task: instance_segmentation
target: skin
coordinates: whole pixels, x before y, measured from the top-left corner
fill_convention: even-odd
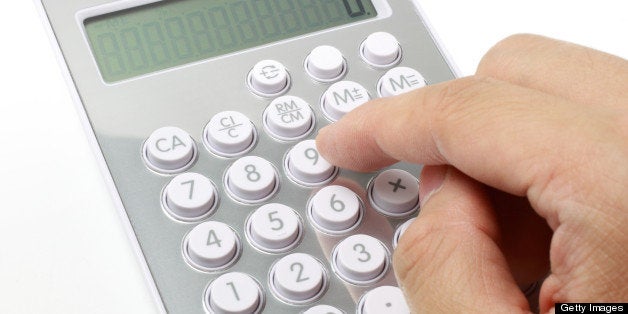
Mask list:
[[[493,313],[518,313],[532,310],[520,288],[543,278],[539,299],[540,313],[553,313],[555,302],[626,302],[628,298],[628,63],[624,59],[572,44],[532,35],[516,35],[499,42],[482,59],[476,75],[426,87],[400,96],[375,100],[356,109],[336,123],[321,130],[317,138],[319,152],[332,164],[359,171],[372,171],[399,161],[425,164],[420,180],[421,212],[402,238],[393,258],[395,272],[413,313],[470,312]]]

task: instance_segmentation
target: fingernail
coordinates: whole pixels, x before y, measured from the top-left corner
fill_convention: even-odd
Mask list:
[[[448,170],[448,166],[424,166],[421,173],[419,189],[420,204],[421,208],[442,186],[445,180]]]

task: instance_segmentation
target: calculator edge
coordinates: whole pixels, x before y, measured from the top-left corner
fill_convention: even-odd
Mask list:
[[[50,46],[55,56],[76,111],[92,153],[97,162],[102,178],[106,185],[108,191],[124,230],[128,238],[137,262],[142,271],[145,283],[150,292],[155,308],[160,313],[167,313],[160,294],[131,224],[108,166],[89,119],[85,108],[66,62],[60,46],[41,0],[33,0],[33,2],[42,22],[45,31],[50,42]]]

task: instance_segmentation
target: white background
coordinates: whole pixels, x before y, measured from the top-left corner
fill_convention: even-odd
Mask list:
[[[0,313],[151,313],[155,310],[134,255],[102,179],[47,37],[34,4],[27,0],[0,1],[0,195]],[[628,5],[625,0],[572,1],[556,0],[501,1],[497,0],[456,1],[452,0],[422,0],[422,4],[429,18],[464,75],[472,74],[483,53],[498,40],[510,34],[521,32],[537,33],[583,44],[628,58]]]

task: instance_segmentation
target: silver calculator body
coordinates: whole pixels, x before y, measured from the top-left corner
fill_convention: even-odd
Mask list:
[[[422,84],[434,84],[454,78],[457,74],[425,22],[416,0],[330,0],[300,1],[278,0],[233,1],[165,0],[39,0],[70,78],[72,89],[94,143],[123,218],[140,257],[160,309],[172,313],[235,312],[296,313],[371,313],[402,305],[385,302],[379,305],[369,293],[380,287],[397,287],[390,260],[399,228],[417,213],[418,202],[399,212],[387,212],[373,196],[377,178],[385,172],[357,173],[343,169],[328,171],[326,177],[310,182],[306,169],[291,171],[290,152],[302,142],[314,139],[319,129],[340,117],[344,112],[324,106],[326,96],[341,102],[356,96],[347,88],[328,94],[334,84],[349,82],[364,87],[364,97],[372,99],[414,87],[413,76],[394,71],[411,69],[418,73]],[[268,204],[290,208],[298,229],[290,243],[270,249],[250,230],[253,213]],[[328,186],[347,189],[356,196],[358,211],[355,222],[337,229],[314,214],[317,195]],[[178,176],[189,173],[201,175],[213,190],[206,210],[185,212],[185,205],[169,210],[167,188]],[[272,171],[272,188],[258,197],[236,182],[235,168],[241,159],[254,156]],[[286,100],[281,107],[272,102],[281,97],[298,97],[310,110],[310,123],[298,136],[269,126],[268,115],[289,112],[295,102]],[[236,136],[234,116],[216,117],[226,111],[248,118],[252,129],[250,145],[238,151],[207,139],[211,121],[221,123],[215,132]],[[359,271],[341,263],[338,258],[368,260],[378,255],[359,241],[347,246],[350,253],[342,252],[339,244],[355,235],[368,236],[384,254],[377,274],[363,277]],[[227,239],[215,229],[207,230],[202,239],[209,249],[226,247],[234,239],[233,250],[213,259],[189,248],[194,228],[208,222],[226,226],[232,238]],[[389,34],[398,42],[398,56],[377,65],[384,57],[365,58],[365,42],[372,34]],[[186,163],[173,167],[168,158],[151,158],[149,144],[164,151],[187,145],[194,146]],[[417,180],[421,166],[401,163],[390,166],[387,175],[401,173]],[[157,130],[172,126],[190,136],[178,143],[173,135],[150,140]],[[250,163],[244,163],[239,173],[252,182],[267,174]],[[325,54],[312,62],[317,46],[340,54],[343,62],[339,70]],[[383,183],[396,193],[419,182],[394,177]],[[275,210],[260,215],[273,230],[288,223]],[[307,262],[315,262],[317,280],[312,287],[299,290],[309,279]],[[338,211],[346,205],[333,193],[321,202]],[[320,157],[312,146],[303,150],[304,161],[316,164]],[[275,70],[283,70],[287,78],[278,89],[272,89]],[[185,44],[192,50],[216,50],[212,55],[196,51],[194,55],[180,58],[173,55],[187,53]],[[308,260],[289,263],[280,260],[301,252]],[[180,181],[192,200],[195,180]],[[207,35],[211,44],[203,47],[194,36]],[[176,59],[146,64],[159,59],[159,49],[171,49],[161,57]],[[275,38],[263,38],[274,26],[279,31]],[[230,301],[251,303],[239,309]],[[241,287],[237,277],[222,277],[236,274],[246,281]],[[295,31],[298,24],[312,24]],[[370,48],[377,55],[378,42]],[[230,40],[243,42],[231,45]]]

